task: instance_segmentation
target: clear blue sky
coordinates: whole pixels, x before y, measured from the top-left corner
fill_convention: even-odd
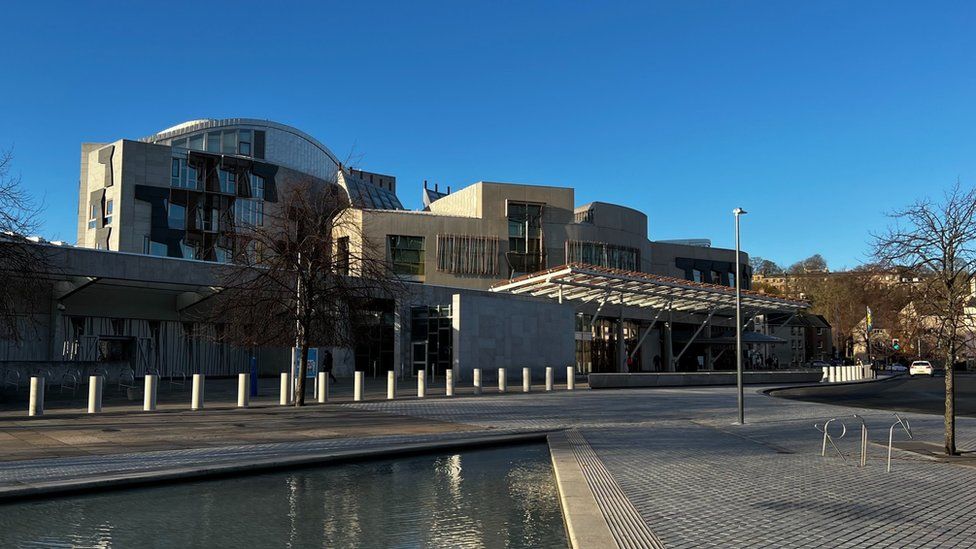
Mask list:
[[[423,179],[457,188],[480,179],[575,187],[577,204],[599,199],[647,211],[651,239],[709,237],[718,246],[732,245],[732,208],[744,206],[743,248],[786,264],[820,251],[834,269],[864,260],[869,232],[887,224],[883,212],[939,191],[957,179],[976,183],[976,32],[973,3],[680,1],[603,5],[576,2],[294,3],[264,2],[15,2],[5,5],[0,30],[0,147],[15,146],[16,170],[46,204],[44,235],[74,242],[80,143],[141,137],[190,118],[239,116],[271,119],[299,127],[326,143],[341,157],[355,149],[364,168],[397,175],[400,197],[408,207],[419,207]]]

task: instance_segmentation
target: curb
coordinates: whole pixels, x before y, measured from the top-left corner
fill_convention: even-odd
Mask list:
[[[519,444],[546,440],[548,431],[537,431],[526,433],[479,437],[460,440],[408,444],[361,450],[342,450],[315,454],[276,458],[268,458],[245,462],[198,466],[190,466],[159,470],[114,474],[107,474],[76,479],[24,483],[20,486],[0,487],[0,505],[57,496],[122,489],[159,484],[214,479],[265,473],[319,466],[404,456],[409,456],[473,448]]]
[[[786,386],[774,387],[758,391],[769,396],[776,396],[771,393],[778,391],[794,389],[809,388],[820,388],[837,387],[858,385],[870,383],[878,383],[890,381],[904,376],[904,374],[895,374],[888,377],[862,380],[843,382],[825,383],[821,382],[809,384]]]

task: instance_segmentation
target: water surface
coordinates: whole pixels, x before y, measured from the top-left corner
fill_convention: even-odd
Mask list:
[[[568,547],[547,446],[542,444],[467,451],[450,455],[412,457],[237,478],[112,492],[0,506],[0,547],[76,547],[80,548],[207,547],[263,548],[268,547],[518,547]]]

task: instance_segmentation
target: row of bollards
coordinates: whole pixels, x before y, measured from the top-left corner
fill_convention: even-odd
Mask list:
[[[44,411],[45,378],[39,376],[31,377],[28,416],[42,416]],[[102,401],[104,382],[103,376],[90,376],[87,413],[92,414],[102,412]],[[158,375],[147,374],[144,379],[144,388],[143,411],[155,411],[157,407]],[[200,410],[204,408],[204,388],[205,376],[201,374],[192,374],[191,410]],[[239,373],[238,378],[238,391],[237,408],[249,408],[250,373]],[[315,397],[318,403],[326,403],[329,398],[329,379],[326,372],[319,372],[315,386]],[[291,383],[292,379],[289,373],[281,373],[281,379],[279,404],[284,406],[292,403]],[[362,401],[364,397],[364,372],[356,371],[354,375],[354,388],[353,401]],[[395,400],[398,395],[395,371],[388,371],[387,400]],[[453,368],[445,371],[446,397],[454,397],[456,387]],[[473,394],[482,395],[483,381],[482,369],[477,368],[473,370]],[[531,368],[522,368],[522,391],[527,394],[532,391]],[[498,368],[498,393],[507,393],[507,372],[505,368]],[[554,391],[554,369],[547,366],[545,374],[545,392]],[[426,398],[426,376],[420,375],[417,379],[417,398]],[[573,367],[567,367],[567,390],[571,391],[575,390],[575,371]]]
[[[850,365],[846,366],[823,366],[823,376],[822,381],[826,381],[831,383],[838,382],[856,381],[864,379],[872,379],[874,370],[870,370],[870,366],[862,365]]]

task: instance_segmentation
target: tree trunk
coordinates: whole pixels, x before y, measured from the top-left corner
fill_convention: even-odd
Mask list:
[[[956,362],[956,350],[954,344],[950,344],[945,366],[946,378],[946,390],[945,413],[944,421],[945,425],[945,454],[951,456],[956,454],[956,396],[955,375],[953,368]]]
[[[950,345],[950,348],[946,362],[945,369],[945,398],[944,427],[945,441],[944,448],[947,455],[956,455],[955,430],[955,417],[954,402],[955,398],[954,377],[954,365],[955,359],[954,346]]]
[[[307,373],[307,368],[309,349],[307,342],[303,342],[301,345],[300,354],[300,362],[297,375],[295,406],[298,407],[304,406],[305,400],[305,384]]]

